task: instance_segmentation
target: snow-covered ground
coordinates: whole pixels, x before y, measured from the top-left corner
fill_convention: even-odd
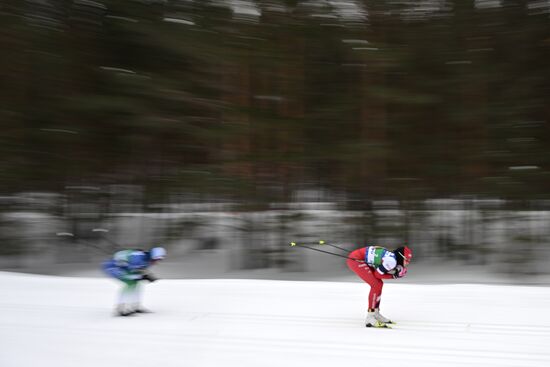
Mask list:
[[[145,286],[144,303],[155,313],[125,318],[111,316],[118,284],[106,278],[79,278],[35,275],[0,272],[0,367],[105,367],[132,366],[187,367],[220,366],[227,367],[266,366],[281,367],[375,365],[416,367],[489,366],[550,367],[550,287],[467,284],[420,284],[386,281],[382,309],[383,313],[399,322],[392,330],[365,328],[363,323],[369,286],[360,282],[332,282],[229,279],[166,279]]]

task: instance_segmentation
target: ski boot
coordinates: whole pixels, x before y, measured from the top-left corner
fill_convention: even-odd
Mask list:
[[[366,317],[365,325],[366,327],[383,328],[390,328],[386,323],[378,320],[377,319],[374,311],[369,311],[367,314],[367,319]]]
[[[130,316],[134,315],[136,313],[135,310],[132,309],[126,306],[128,305],[125,304],[121,304],[117,306],[115,310],[115,315],[118,316],[124,316],[122,317]]]
[[[375,309],[374,310],[374,315],[375,319],[383,323],[388,324],[395,324],[393,321],[387,318],[381,314],[378,308],[377,308]]]

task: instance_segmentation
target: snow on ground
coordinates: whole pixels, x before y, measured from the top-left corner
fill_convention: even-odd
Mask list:
[[[152,367],[268,366],[279,367],[374,365],[385,365],[415,367],[490,366],[550,366],[550,287],[469,284],[441,285],[386,282],[382,308],[383,313],[399,322],[392,330],[365,328],[363,323],[369,286],[360,282],[335,282],[207,279],[201,280],[166,279],[144,286],[145,304],[155,313],[125,318],[111,316],[118,284],[107,278],[73,278],[0,272],[0,367],[108,367],[113,366]]]

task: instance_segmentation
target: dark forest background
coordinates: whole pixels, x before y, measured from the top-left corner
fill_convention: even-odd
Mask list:
[[[248,1],[136,0],[1,0],[0,9],[0,193],[5,199],[26,192],[47,192],[69,197],[72,202],[89,202],[89,187],[139,187],[139,205],[152,211],[152,204],[192,201],[237,203],[239,210],[261,210],[276,202],[286,203],[298,200],[296,193],[306,189],[325,193],[322,199],[339,203],[339,209],[370,210],[375,200],[406,202],[455,197],[504,200],[511,207],[529,208],[550,198],[550,3],[546,1],[507,0],[345,1],[252,0]],[[95,205],[126,190],[93,193]]]
[[[334,1],[250,1],[256,12],[234,10],[224,1],[2,1],[0,8],[0,108],[1,138],[0,189],[5,193],[33,190],[61,190],[70,183],[127,183],[143,185],[156,201],[169,192],[189,191],[250,199],[287,200],[295,185],[311,184],[364,198],[425,198],[463,194],[495,196],[506,198],[548,198],[550,145],[550,6],[545,2],[503,0],[498,7],[483,7],[483,1],[349,1],[337,8]]]

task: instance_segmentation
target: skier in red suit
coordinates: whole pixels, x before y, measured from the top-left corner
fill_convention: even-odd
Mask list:
[[[385,327],[393,322],[380,314],[379,309],[381,298],[384,279],[395,279],[404,277],[407,272],[407,267],[412,258],[412,252],[410,248],[406,246],[398,248],[392,251],[379,246],[369,246],[354,250],[348,255],[347,264],[350,269],[354,272],[363,280],[370,285],[370,290],[368,302],[368,310],[366,322],[366,327]]]

